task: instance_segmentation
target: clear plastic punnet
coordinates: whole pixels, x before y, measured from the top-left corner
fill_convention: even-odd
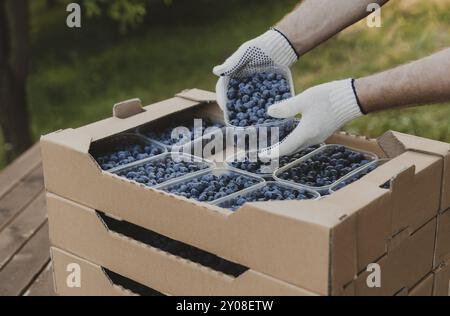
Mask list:
[[[366,165],[378,159],[377,155],[372,153],[348,147],[341,145],[330,144],[324,146],[301,158],[285,166],[280,168],[274,172],[273,177],[278,181],[288,183],[295,183],[301,185],[310,189],[315,190],[322,194],[327,194],[331,186],[338,182],[344,177],[349,174],[351,174],[362,168]],[[342,147],[354,154],[359,154],[363,155],[363,160],[360,162],[364,165],[360,165],[357,167],[350,167],[347,173],[343,174],[335,181],[330,182],[330,184],[320,185],[308,185],[308,183],[304,181],[292,179],[289,174],[289,170],[295,167],[301,166],[303,165],[305,169],[309,168],[308,163],[317,158],[318,156],[327,152],[331,152],[338,148],[342,148]],[[332,172],[337,172],[335,171],[329,171]]]
[[[228,101],[227,92],[229,85],[230,79],[240,79],[251,76],[258,73],[268,72],[272,72],[276,74],[280,74],[288,81],[291,95],[294,96],[295,92],[293,81],[292,74],[289,68],[285,66],[277,65],[266,65],[262,66],[245,67],[245,72],[239,72],[235,73],[232,77],[228,76],[224,76],[224,90],[217,92],[222,94],[220,98]],[[291,121],[295,118],[279,119],[275,119],[274,117],[274,121],[255,125],[253,125],[257,127],[268,126],[283,126],[283,124],[291,120]],[[229,112],[226,106],[224,108],[224,119],[226,124],[231,127],[240,128],[244,128],[246,127],[236,126],[231,124],[229,118]]]
[[[211,170],[207,170],[170,181],[162,185],[157,187],[157,189],[173,194],[180,195],[178,190],[183,186],[191,190],[193,189],[198,190],[198,188],[190,188],[190,186],[198,182],[205,176],[211,175],[218,177],[225,175],[240,176],[241,180],[246,181],[247,186],[244,185],[241,189],[228,192],[224,192],[221,194],[220,187],[217,191],[203,192],[197,192],[200,193],[205,193],[205,199],[202,199],[196,196],[191,196],[186,194],[185,198],[193,198],[199,201],[211,203],[219,199],[252,187],[266,181],[262,178],[250,173],[238,170],[227,168],[216,168]],[[205,185],[209,185],[211,183],[205,183]],[[216,197],[216,195],[221,195],[220,197]]]
[[[95,142],[93,143],[89,152],[94,158],[103,170],[111,172],[118,169],[137,162],[166,153],[168,149],[157,142],[153,141],[134,133],[121,133]],[[129,154],[125,155],[124,159],[120,159],[119,152],[129,152]],[[114,161],[110,162],[105,160],[111,158],[105,156],[113,156]],[[133,147],[137,147],[135,154],[131,153]]]
[[[304,198],[297,198],[294,200],[318,200],[321,196],[318,192],[298,185],[287,183],[283,183],[275,181],[268,181],[245,190],[223,198],[214,202],[213,204],[220,207],[235,211],[243,205],[243,204],[253,202],[261,202],[277,200],[272,198],[269,196],[265,197],[261,197],[260,200],[252,200],[254,194],[259,191],[260,192],[266,187],[275,187],[287,189],[297,192],[299,196],[304,196]],[[289,198],[281,199],[286,201]]]
[[[329,192],[331,194],[341,189],[350,184],[359,180],[373,171],[390,160],[391,159],[380,159],[374,161],[370,163],[353,173],[351,173],[344,177],[332,186],[330,187]]]
[[[242,126],[237,124],[230,119],[230,111],[227,105],[224,105],[224,120],[228,128],[231,128],[234,132],[235,143],[238,148],[249,150],[253,149],[258,150],[274,145],[284,139],[296,126],[298,122],[294,117],[282,119],[273,118],[266,122],[258,123],[254,123]],[[282,76],[287,82],[291,96],[295,95],[294,85],[291,72],[289,68],[285,66],[269,64],[249,67],[245,67],[243,71],[234,73],[231,77],[227,76],[223,77],[223,90],[217,91],[218,95],[218,100],[223,100],[227,104],[229,100],[227,93],[231,79],[242,79],[257,74],[270,72]],[[248,146],[245,139],[256,133],[258,139],[258,143],[256,147]],[[265,139],[264,144],[259,144],[259,140]],[[260,109],[268,110],[266,105]],[[281,102],[273,100],[272,104]],[[243,143],[239,140],[244,139]]]
[[[180,178],[209,170],[215,167],[214,163],[196,156],[182,153],[167,153],[141,161],[116,169],[113,173],[121,177],[127,178],[129,180],[150,187],[156,187],[175,178]]]
[[[276,170],[310,153],[324,145],[323,143],[318,145],[309,147],[303,150],[298,151],[290,155],[280,157],[280,158],[272,160],[265,162],[260,161],[257,157],[258,152],[256,151],[251,152],[245,151],[240,151],[230,156],[226,159],[225,164],[230,168],[234,168],[256,174],[260,176],[267,177],[271,177]]]

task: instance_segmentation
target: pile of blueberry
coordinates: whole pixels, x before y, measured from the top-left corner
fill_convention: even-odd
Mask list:
[[[252,161],[247,157],[242,161],[235,161],[230,164],[232,166],[239,169],[253,173],[259,174],[262,173],[269,173],[274,172],[269,170],[270,168],[270,162],[266,163],[261,162],[260,160],[256,161]],[[282,167],[310,153],[319,147],[319,145],[315,145],[317,146],[312,146],[293,154],[294,155],[282,156],[280,157],[278,167]]]
[[[108,152],[94,157],[99,164],[103,170],[107,170],[141,160],[163,153],[164,149],[159,146],[150,143],[146,145],[137,144],[131,145],[116,145],[112,150]]]
[[[205,169],[209,167],[206,163],[180,160],[173,160],[169,154],[167,157],[147,162],[120,172],[119,175],[148,186],[154,186],[172,179],[183,176],[187,174]]]
[[[336,145],[320,152],[303,162],[287,170],[279,175],[281,179],[293,181],[305,185],[313,187],[321,187],[333,184],[336,181],[347,174],[370,162],[362,153],[356,152],[348,149],[340,145]]]
[[[375,164],[373,164],[362,170],[355,175],[345,180],[340,181],[340,182],[332,187],[333,192],[334,191],[337,191],[350,184],[360,179],[371,172],[375,170],[378,166]]]
[[[186,125],[177,125],[175,124],[160,131],[150,131],[144,132],[145,136],[162,143],[167,146],[179,145],[183,145],[186,143],[195,139],[195,136],[199,135],[203,136],[205,134],[205,130],[209,128],[222,128],[223,124],[213,122],[207,119],[202,118],[202,128],[197,130],[194,127],[194,119],[190,124]],[[191,138],[190,139],[186,139],[182,137],[178,139],[172,137],[172,133],[174,129],[183,126],[189,129]]]
[[[263,187],[247,194],[239,196],[223,203],[219,205],[219,206],[233,210],[233,211],[237,209],[247,202],[258,202],[276,200],[301,200],[312,199],[316,197],[315,195],[308,191],[303,189],[294,189],[274,183],[268,183]]]
[[[253,178],[233,172],[228,172],[223,174],[217,175],[210,173],[173,186],[163,189],[168,192],[177,195],[198,200],[199,201],[210,202],[232,194],[236,192],[252,186],[259,182],[258,179]]]
[[[241,79],[231,78],[229,84],[227,91],[227,97],[228,101],[226,105],[228,113],[228,118],[231,125],[242,127],[273,122],[278,120],[269,116],[267,112],[268,107],[277,102],[288,99],[292,96],[288,80],[281,75],[271,72],[263,72]]]

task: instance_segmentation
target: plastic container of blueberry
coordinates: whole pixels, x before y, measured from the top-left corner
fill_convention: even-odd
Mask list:
[[[320,199],[321,196],[319,192],[312,190],[308,188],[290,183],[283,183],[275,181],[267,181],[250,188],[221,199],[214,202],[213,204],[220,207],[235,211],[239,208],[246,203],[257,202],[289,200],[315,200]],[[266,196],[260,200],[247,200],[255,193],[261,190],[266,187],[274,187],[283,189],[288,190],[289,194],[288,196],[283,196],[280,200],[279,196],[273,195],[271,194],[277,194],[277,192],[270,194]],[[245,202],[240,204],[238,201],[240,198],[244,198]],[[296,192],[297,196],[292,196],[292,192]],[[302,198],[298,198],[300,194]]]
[[[211,175],[219,177],[226,174],[235,176],[248,181],[248,182],[241,184],[241,188],[237,187],[234,191],[230,188],[230,192],[224,192],[219,198],[214,195],[220,194],[222,187],[227,188],[229,186],[220,186],[220,189],[210,190],[211,194],[211,198],[207,197],[206,199],[200,198],[200,193],[204,193],[205,191],[199,192],[198,196],[187,195],[189,196],[180,195],[188,198],[192,198],[198,201],[212,203],[216,200],[253,187],[266,181],[263,178],[244,171],[227,168],[214,168],[216,169],[202,171],[198,173],[188,175],[168,182],[155,188],[172,194],[181,195],[171,191],[174,190],[182,190],[181,192],[187,193],[181,188],[184,184],[188,190],[188,184],[193,183],[197,180],[205,176]],[[193,188],[189,188],[190,191]]]
[[[297,160],[287,165],[280,168],[274,172],[273,177],[278,181],[285,183],[293,183],[309,189],[317,191],[322,194],[328,194],[330,188],[344,178],[345,176],[353,174],[368,164],[378,159],[377,155],[372,153],[356,149],[341,145],[330,144],[321,147]],[[358,162],[359,166],[349,167],[349,171],[342,175],[338,178],[328,184],[320,185],[309,185],[303,181],[295,181],[295,179],[286,179],[282,176],[290,169],[304,164],[306,170],[308,165],[304,163],[312,158],[313,159],[317,157],[318,155],[326,153],[328,151],[334,151],[342,148],[355,155],[362,158],[360,162]],[[339,167],[341,170],[346,167]],[[317,177],[312,181],[317,181]],[[328,157],[331,159],[337,159],[335,158]],[[341,160],[345,158],[337,158]],[[330,173],[338,171],[330,171]],[[342,172],[339,170],[338,174]]]
[[[90,153],[99,164],[102,169],[109,172],[113,172],[126,166],[143,160],[163,154],[167,152],[166,148],[157,142],[148,139],[140,135],[132,133],[121,133],[94,143],[91,148]],[[133,153],[132,147],[137,146],[140,148]]]
[[[191,133],[191,138],[186,140],[181,138],[181,139],[177,141],[173,140],[169,134],[169,131],[172,132],[172,128],[168,127],[155,129],[154,130],[151,124],[144,125],[136,129],[136,133],[164,147],[170,152],[174,146],[179,146],[188,147],[199,141],[203,139],[207,139],[217,132],[217,130],[221,130],[223,135],[223,130],[226,126],[221,122],[215,121],[208,118],[199,117],[198,119],[204,120],[206,124],[202,127],[201,136],[195,138],[196,132],[191,124],[186,124],[181,121],[172,124],[174,128],[179,127],[188,127]]]
[[[320,145],[312,146],[304,150],[299,151],[291,155],[287,156],[280,157],[279,164],[273,164],[272,162],[264,163],[260,161],[255,161],[249,162],[249,158],[254,159],[257,155],[257,151],[247,152],[239,152],[227,158],[225,162],[225,165],[230,168],[241,170],[256,174],[263,177],[272,177],[273,173],[278,169],[290,163],[292,159],[298,159],[310,153],[325,145],[320,143]]]
[[[168,152],[161,155],[153,157],[116,169],[113,173],[120,177],[124,177],[130,181],[150,187],[154,187],[155,188],[176,178],[183,178],[189,175],[193,175],[213,169],[215,166],[214,162],[195,156],[183,153],[174,153]],[[161,166],[157,169],[162,169],[161,171],[155,172],[155,170],[151,170],[150,167],[157,168],[154,166],[161,162]],[[178,164],[178,167],[168,165],[167,159],[168,161]],[[175,168],[172,173],[170,172],[169,168]],[[160,172],[161,176],[158,176],[158,172]],[[129,175],[133,172],[133,176]]]
[[[330,187],[329,191],[329,195],[341,189],[350,184],[359,180],[390,160],[391,159],[380,159],[372,162],[366,165],[352,173],[349,174]]]
[[[239,73],[233,77],[225,76],[224,79],[224,91],[218,92],[223,94],[220,97],[220,98],[229,102],[228,91],[231,79],[237,79],[237,80],[254,75],[260,73],[266,73],[271,72],[282,76],[287,81],[289,88],[289,92],[291,96],[295,95],[294,85],[293,83],[292,74],[289,68],[285,66],[277,65],[269,65],[267,66],[254,67],[250,69],[246,69],[246,73]],[[269,122],[259,123],[244,126],[232,124],[232,120],[230,120],[230,111],[226,105],[224,108],[224,119],[227,126],[231,127],[237,130],[245,130],[249,128],[272,127],[282,127],[290,124],[295,118],[277,119],[275,118]],[[280,101],[276,101],[274,100],[273,104]]]

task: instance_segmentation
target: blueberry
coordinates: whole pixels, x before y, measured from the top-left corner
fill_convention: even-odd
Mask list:
[[[236,89],[237,88],[238,88],[239,83],[240,82],[234,79],[231,79],[229,83],[230,86]]]
[[[106,163],[108,164],[102,164],[101,166],[103,170],[108,170],[114,168],[114,164],[110,163],[111,164]]]
[[[282,95],[282,99],[284,100],[288,99],[292,97],[292,94],[290,93],[285,93]]]
[[[276,78],[276,74],[274,73],[270,73],[267,75],[267,79],[270,80],[274,80]]]
[[[246,119],[244,119],[240,121],[239,126],[244,127],[248,125],[248,120]]]
[[[230,88],[227,93],[227,95],[228,99],[233,100],[237,97],[237,92],[234,88]]]

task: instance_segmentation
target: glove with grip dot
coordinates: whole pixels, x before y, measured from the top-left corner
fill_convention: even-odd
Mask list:
[[[223,76],[233,77],[236,76],[243,77],[252,75],[256,69],[262,69],[275,65],[279,65],[289,67],[298,59],[298,55],[289,41],[286,36],[279,31],[273,28],[256,38],[241,45],[237,51],[233,54],[222,64],[213,68],[213,73],[220,77],[216,86],[216,90],[218,94],[223,94],[227,87],[225,87]],[[223,100],[219,100],[219,105],[223,108],[225,104]]]

